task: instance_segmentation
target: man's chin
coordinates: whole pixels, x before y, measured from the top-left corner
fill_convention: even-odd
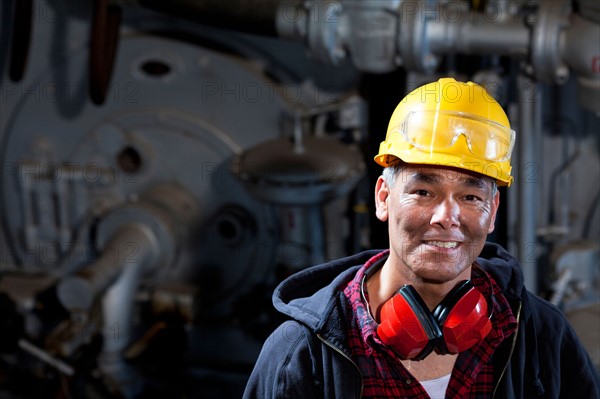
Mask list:
[[[460,266],[453,262],[452,263],[432,262],[427,262],[429,263],[419,267],[417,274],[423,282],[435,284],[443,284],[450,281],[468,279],[470,275],[470,265],[462,265]]]

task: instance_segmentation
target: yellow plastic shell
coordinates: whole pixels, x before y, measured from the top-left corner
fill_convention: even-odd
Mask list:
[[[500,186],[509,186],[512,182],[510,156],[516,135],[511,129],[507,115],[495,99],[481,86],[472,82],[459,82],[452,78],[443,78],[437,81],[422,86],[409,93],[398,105],[393,113],[389,123],[385,141],[380,144],[379,152],[374,159],[379,165],[387,167],[399,159],[406,163],[448,166],[468,170],[494,178]],[[418,123],[413,122],[415,118],[420,118]]]

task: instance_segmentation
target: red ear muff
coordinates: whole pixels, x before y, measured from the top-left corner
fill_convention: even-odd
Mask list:
[[[436,307],[433,314],[442,330],[444,339],[443,339],[439,348],[441,353],[460,353],[470,348],[479,342],[488,335],[491,330],[492,326],[489,316],[487,299],[468,281],[466,284],[461,284],[458,288],[449,304],[445,304],[445,300]],[[437,309],[443,306],[438,313]]]
[[[421,359],[427,356],[435,347],[437,341],[442,337],[442,332],[433,316],[421,298],[412,286],[405,285],[389,300],[383,305],[380,315],[381,322],[377,330],[378,335],[385,344],[391,347],[401,356],[408,359]]]
[[[382,306],[380,316],[381,322],[377,330],[379,336],[382,342],[394,349],[402,358],[419,360],[424,358],[435,349],[440,353],[459,353],[468,349],[483,339],[490,332],[492,327],[488,312],[488,305],[486,299],[473,285],[469,280],[462,282],[450,292],[438,306],[431,312],[413,287],[408,285],[403,286],[395,295]]]

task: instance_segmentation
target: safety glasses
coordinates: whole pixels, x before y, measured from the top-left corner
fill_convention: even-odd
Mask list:
[[[509,160],[513,149],[516,135],[514,131],[493,121],[476,115],[452,111],[436,110],[438,111],[414,111],[409,113],[403,123],[395,130],[409,143],[420,150],[428,152],[434,152],[447,149],[453,146],[461,135],[465,137],[470,152],[474,155],[489,161],[500,162]]]

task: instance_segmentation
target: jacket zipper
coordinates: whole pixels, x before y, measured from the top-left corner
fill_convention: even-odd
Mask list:
[[[356,369],[361,377],[361,387],[359,397],[359,399],[362,398],[363,394],[363,390],[364,386],[363,385],[362,374],[359,368],[354,361],[339,349],[320,335],[321,334],[317,334],[317,337],[325,344],[341,355],[351,363]]]
[[[510,352],[501,374],[495,387],[491,398],[495,398],[497,390],[503,378],[515,348],[518,334],[519,330],[520,317],[521,315],[522,303],[519,303],[519,308],[518,306],[516,321],[517,319],[517,326],[515,330],[514,335],[511,346]]]

